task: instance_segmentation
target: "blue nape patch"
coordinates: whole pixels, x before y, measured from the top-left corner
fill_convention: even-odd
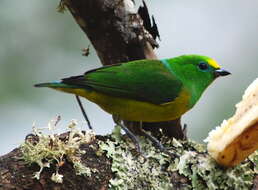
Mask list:
[[[50,82],[53,84],[61,84],[63,82],[59,80],[60,81],[56,81]]]
[[[162,59],[161,61],[166,68],[173,74],[176,74],[174,72],[170,66],[167,60],[166,59]]]

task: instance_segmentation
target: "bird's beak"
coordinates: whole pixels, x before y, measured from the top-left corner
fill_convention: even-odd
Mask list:
[[[223,69],[218,69],[214,71],[215,77],[223,76],[227,76],[227,75],[231,74],[231,73]]]

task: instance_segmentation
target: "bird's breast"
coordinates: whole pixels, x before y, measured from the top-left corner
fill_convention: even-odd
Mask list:
[[[158,105],[152,103],[117,97],[108,95],[94,91],[90,91],[80,92],[79,94],[84,97],[97,104],[103,109],[109,113],[114,114],[118,116],[124,120],[134,121],[153,122],[158,122],[171,120],[175,119],[179,117],[187,111],[189,110],[189,104],[190,96],[187,90],[182,90],[176,99],[173,100],[173,101]]]

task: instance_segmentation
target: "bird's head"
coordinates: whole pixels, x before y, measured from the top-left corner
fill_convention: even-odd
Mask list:
[[[206,56],[196,55],[183,55],[178,57],[171,59],[171,66],[176,73],[176,75],[182,77],[183,80],[194,82],[208,83],[209,84],[215,79],[221,76],[225,76],[231,74],[231,73],[221,68],[215,60]]]
[[[174,74],[181,79],[181,80],[192,92],[196,92],[198,94],[202,94],[203,91],[217,78],[221,76],[225,76],[230,74],[231,73],[221,68],[215,60],[211,58],[205,56],[197,55],[184,55],[172,59],[169,61],[173,71],[175,72]]]

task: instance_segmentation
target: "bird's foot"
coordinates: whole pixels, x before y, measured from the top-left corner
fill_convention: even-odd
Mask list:
[[[168,154],[172,158],[178,157],[179,155],[173,152],[169,151],[170,150],[172,149],[170,148],[168,148],[164,147],[164,146],[160,141],[150,134],[143,129],[141,127],[141,130],[142,134],[152,142],[154,146],[160,150],[160,151],[166,153],[164,154]]]
[[[132,141],[135,146],[137,154],[143,158],[143,163],[145,162],[147,158],[146,157],[142,150],[141,145],[140,147],[140,142],[137,136],[134,135],[125,125],[121,124],[120,125],[123,130],[124,130],[127,135]]]
[[[138,153],[142,153],[142,151],[138,137],[135,136],[127,127],[122,124],[119,124],[122,129],[123,129],[126,134],[133,142],[135,146],[136,150]]]
[[[140,145],[140,142],[137,136],[132,133],[134,132],[131,132],[117,116],[113,115],[113,119],[115,123],[121,127],[126,134],[132,141],[135,146],[135,147],[137,154],[143,158],[144,162],[146,161],[146,157],[143,153],[142,149]]]

